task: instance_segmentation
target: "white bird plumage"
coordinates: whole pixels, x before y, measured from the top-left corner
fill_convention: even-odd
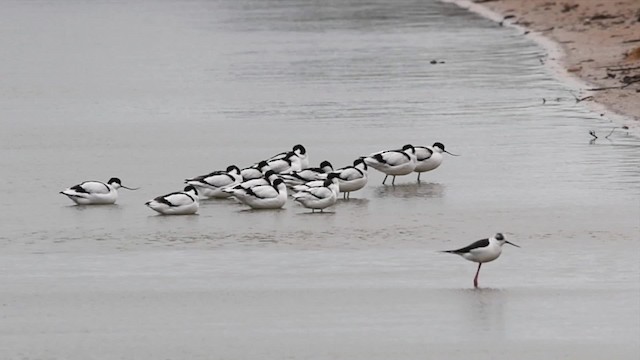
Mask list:
[[[386,180],[389,175],[393,176],[392,185],[395,185],[395,177],[399,175],[407,175],[414,171],[416,164],[416,158],[415,149],[412,145],[408,144],[401,149],[397,150],[386,150],[373,153],[363,159],[366,164],[371,167],[386,174],[382,184],[385,184]]]
[[[300,192],[305,191],[311,188],[317,187],[321,187],[325,186],[325,181],[328,180],[332,183],[327,187],[334,192],[337,198],[339,191],[339,187],[338,178],[339,174],[332,172],[327,175],[327,179],[310,181],[303,184],[295,185],[291,188],[296,192]]]
[[[293,152],[289,152],[284,157],[274,158],[267,160],[266,161],[268,165],[271,170],[278,174],[282,174],[294,172],[302,170],[302,165],[301,158]]]
[[[245,168],[241,170],[241,174],[243,181],[260,178],[263,176],[266,171],[270,169],[266,161],[260,161],[260,162],[249,167]]]
[[[506,243],[518,247],[519,246],[506,240],[506,239],[502,233],[497,233],[496,235],[490,238],[478,240],[465,247],[454,250],[447,250],[442,252],[459,255],[467,260],[478,263],[478,266],[476,274],[474,278],[474,287],[478,288],[478,278],[481,266],[484,263],[492,261],[498,258],[502,251],[502,246]]]
[[[326,208],[335,204],[337,200],[336,192],[329,187],[335,184],[335,178],[324,180],[323,185],[316,187],[311,187],[296,193],[292,196],[294,200],[300,203],[305,207],[311,209],[313,213],[318,209],[322,212]]]
[[[74,202],[79,205],[95,205],[114,204],[118,197],[117,189],[122,188],[130,190],[137,190],[137,188],[130,188],[122,185],[121,179],[113,177],[106,183],[99,181],[86,181],[68,188],[60,192],[61,194],[65,195]]]
[[[238,200],[254,209],[276,209],[281,208],[285,205],[287,198],[287,188],[283,180],[278,178],[274,180],[273,184],[261,185],[248,188],[237,186],[229,189]]]
[[[269,162],[273,160],[282,159],[286,157],[290,156],[290,153],[294,153],[300,160],[300,169],[305,169],[309,167],[309,160],[306,148],[302,144],[298,144],[293,146],[292,150],[279,153],[267,159],[266,161]]]
[[[368,168],[362,157],[354,160],[353,165],[340,168],[332,172],[338,174],[338,179],[339,191],[344,193],[342,198],[349,199],[350,197],[350,193],[361,189],[368,183]]]
[[[199,203],[198,192],[195,186],[191,185],[187,185],[182,192],[175,192],[161,196],[159,196],[145,203],[148,207],[161,214],[166,215],[188,215],[195,214],[199,208]]]
[[[459,156],[446,151],[442,143],[437,142],[430,146],[415,146],[416,154],[416,166],[414,172],[418,173],[417,181],[420,182],[420,177],[421,173],[433,170],[440,166],[443,160],[443,153],[449,154],[453,156]]]
[[[241,171],[236,165],[229,165],[226,170],[215,171],[208,174],[199,176],[185,180],[185,183],[192,185],[198,190],[199,197],[220,198],[225,198],[232,195],[223,191],[223,189],[241,183],[242,180]]]
[[[274,181],[280,177],[271,170],[267,170],[262,178],[258,178],[252,179],[245,181],[233,186],[223,189],[223,191],[231,195],[232,195],[234,190],[241,189],[246,189],[251,188],[256,186],[269,185],[273,185]]]
[[[322,161],[319,167],[308,168],[297,171],[293,171],[287,174],[282,174],[281,177],[289,187],[296,185],[302,184],[309,181],[317,180],[326,178],[327,174],[333,171],[332,164],[328,161],[324,160],[326,161]]]

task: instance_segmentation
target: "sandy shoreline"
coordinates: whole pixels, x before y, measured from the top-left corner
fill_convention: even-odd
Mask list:
[[[613,3],[602,0],[570,0],[561,2],[549,0],[452,0],[451,2],[505,25],[520,27],[526,36],[530,36],[548,50],[548,57],[544,60],[561,76],[566,74],[568,79],[578,80],[571,84],[579,90],[575,95],[578,100],[587,102],[590,107],[617,122],[626,125],[635,130],[640,129],[640,8],[635,0],[620,0]]]

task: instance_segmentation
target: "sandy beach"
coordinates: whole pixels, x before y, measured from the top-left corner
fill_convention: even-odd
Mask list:
[[[575,95],[577,101],[586,101],[604,105],[607,109],[631,119],[623,120],[624,124],[633,128],[640,127],[640,9],[636,0],[605,1],[601,0],[572,0],[562,1],[540,0],[477,0],[472,3],[466,2],[456,2],[462,6],[479,5],[470,9],[476,11],[486,9],[499,14],[499,18],[492,17],[503,25],[514,25],[523,27],[526,36],[541,35],[559,44],[564,54],[549,53],[548,58],[540,61],[558,61],[563,67],[566,73],[573,75],[586,82],[580,89],[580,93]]]

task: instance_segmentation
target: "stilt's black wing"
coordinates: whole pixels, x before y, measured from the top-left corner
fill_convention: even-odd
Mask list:
[[[485,247],[489,246],[489,239],[481,239],[465,247],[459,249],[444,251],[448,253],[460,254],[467,253],[474,249]]]

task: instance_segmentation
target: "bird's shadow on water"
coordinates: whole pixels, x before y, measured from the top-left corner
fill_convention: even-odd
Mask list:
[[[319,216],[325,215],[328,216],[332,216],[336,214],[335,210],[326,210],[322,212],[318,211],[313,212],[309,211],[299,212],[295,215],[302,216],[312,215]]]
[[[64,206],[64,208],[69,209],[71,209],[75,211],[86,211],[90,209],[116,209],[120,208],[119,204],[89,204],[85,205],[75,204],[72,204]]]
[[[200,216],[201,215],[197,213],[193,214],[165,214],[157,213],[155,214],[151,214],[146,217],[151,218],[165,218],[163,219],[172,218],[192,218]]]
[[[248,207],[250,208],[244,208],[236,211],[236,212],[241,213],[251,213],[270,212],[275,212],[273,213],[282,212],[286,212],[286,208],[266,209],[256,209],[252,208]]]
[[[428,183],[422,182],[420,183],[407,183],[396,185],[381,185],[375,189],[375,196],[379,198],[392,197],[399,198],[438,198],[443,197],[446,189],[445,185],[437,183]]]
[[[337,205],[340,206],[344,205],[344,206],[348,205],[359,206],[363,206],[369,203],[370,200],[365,198],[355,198],[351,197],[353,198],[345,199],[341,198],[337,200]]]

